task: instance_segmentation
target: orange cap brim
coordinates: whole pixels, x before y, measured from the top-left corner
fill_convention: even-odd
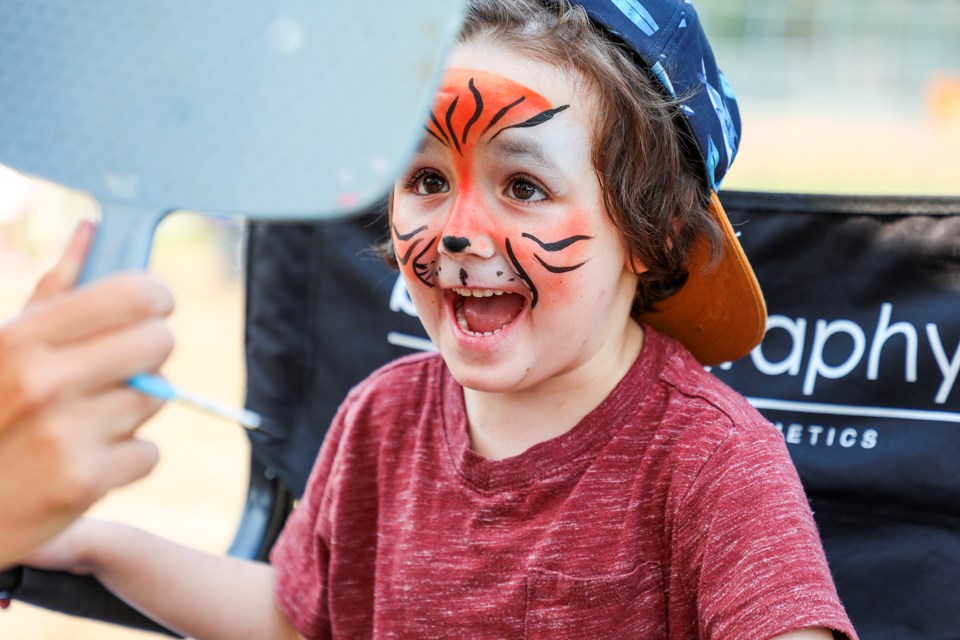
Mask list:
[[[723,238],[723,252],[719,263],[709,268],[709,244],[703,239],[698,239],[692,248],[688,269],[688,280],[676,294],[658,303],[655,310],[642,315],[639,320],[683,343],[702,365],[713,366],[738,359],[748,354],[763,338],[766,322],[766,305],[755,275],[717,196],[714,192],[711,196],[710,212],[722,230]]]

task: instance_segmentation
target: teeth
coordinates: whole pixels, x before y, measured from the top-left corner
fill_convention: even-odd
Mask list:
[[[459,295],[465,297],[481,297],[500,296],[505,294],[506,292],[502,290],[486,289],[469,289],[457,288],[453,290]]]

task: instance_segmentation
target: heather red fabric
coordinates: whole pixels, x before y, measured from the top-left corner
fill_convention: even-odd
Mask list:
[[[810,511],[781,435],[740,397],[709,374],[678,343],[647,328],[645,345],[636,363],[607,399],[571,431],[512,458],[493,462],[470,451],[462,390],[437,355],[416,355],[387,365],[353,390],[342,406],[322,448],[305,495],[273,551],[279,605],[306,638],[548,638],[552,640],[624,638],[769,638],[794,629],[824,626],[855,639],[855,634],[837,597]]]

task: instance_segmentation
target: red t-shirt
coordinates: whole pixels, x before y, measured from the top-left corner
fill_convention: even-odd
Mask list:
[[[680,345],[648,328],[640,358],[611,394],[572,430],[509,459],[492,461],[470,450],[462,389],[437,355],[416,355],[386,366],[355,388],[344,402],[325,441],[304,496],[273,551],[279,606],[306,638],[483,638],[608,639],[769,638],[794,629],[822,626],[856,638],[837,596],[808,505],[781,435],[738,395],[706,372]]]

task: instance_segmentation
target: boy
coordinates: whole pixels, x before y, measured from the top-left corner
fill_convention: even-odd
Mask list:
[[[739,134],[736,103],[716,67],[691,6],[677,0],[549,3],[528,0],[474,1],[413,163],[391,195],[393,252],[421,319],[440,354],[408,357],[381,369],[351,392],[334,420],[303,498],[272,554],[273,568],[198,554],[117,525],[84,521],[30,560],[43,566],[93,572],[123,597],[168,626],[199,637],[608,638],[749,638],[855,636],[834,591],[809,509],[781,438],[745,401],[705,373],[701,365],[744,355],[762,336],[763,306],[755,281],[712,192],[732,159]],[[678,337],[699,359],[655,329],[654,324]]]

